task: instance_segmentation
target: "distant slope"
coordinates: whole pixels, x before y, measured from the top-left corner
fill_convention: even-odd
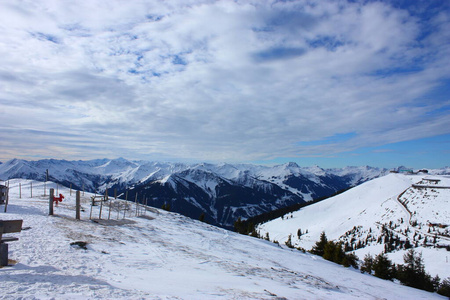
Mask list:
[[[128,211],[125,219],[114,211],[111,220],[89,221],[90,207],[90,194],[82,195],[82,221],[74,220],[74,195],[70,196],[69,190],[60,186],[60,192],[67,196],[55,210],[55,216],[48,216],[48,197],[41,197],[44,183],[33,181],[34,197],[29,199],[31,181],[16,179],[10,181],[10,201],[7,214],[2,212],[2,219],[23,219],[26,230],[14,235],[20,239],[9,244],[10,258],[15,261],[14,265],[1,269],[1,299],[259,299],[444,299],[438,295],[403,286],[339,266],[312,255],[290,250],[265,241],[234,233],[193,220],[180,215],[149,207],[141,217],[136,217],[134,205]],[[94,206],[92,215],[99,217],[100,206]],[[78,246],[74,242],[87,242],[86,251]],[[126,203],[115,201],[111,207],[121,207]],[[19,184],[22,188],[22,196],[19,200]],[[108,206],[103,206],[105,217]],[[49,182],[47,187],[56,185]]]
[[[391,252],[397,263],[402,263],[402,255],[394,253],[403,253],[406,240],[413,246],[422,247],[428,242],[431,246],[450,245],[450,238],[448,229],[435,227],[428,230],[428,222],[450,225],[450,189],[429,188],[419,189],[412,187],[413,184],[421,181],[424,175],[413,175],[389,174],[389,175],[369,181],[344,193],[304,208],[293,213],[258,226],[259,234],[264,237],[268,232],[270,239],[284,243],[291,234],[294,244],[309,250],[319,238],[321,232],[325,231],[329,239],[342,241],[348,247],[354,249],[361,260],[368,251],[375,255],[385,250],[384,244],[386,231],[392,232],[399,242],[397,246],[386,251]],[[428,249],[424,250],[425,261],[428,262],[429,271],[439,275],[443,278],[450,276],[450,268],[445,267],[445,260],[446,250],[434,248],[433,254],[429,253]],[[446,186],[450,179],[441,175],[441,184]],[[431,256],[439,255],[440,261],[436,262]],[[432,243],[430,238],[437,234],[436,242]],[[297,235],[299,228],[303,234],[299,239]]]

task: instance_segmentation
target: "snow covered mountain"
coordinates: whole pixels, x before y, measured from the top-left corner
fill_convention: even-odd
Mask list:
[[[187,218],[181,215],[150,207],[135,206],[122,200],[112,201],[110,219],[107,206],[103,206],[103,219],[99,219],[101,207],[96,205],[90,212],[90,198],[92,194],[86,193],[81,196],[81,220],[75,220],[75,194],[60,186],[59,191],[67,196],[54,210],[55,216],[48,216],[48,198],[41,196],[45,183],[33,181],[34,196],[30,199],[31,180],[15,179],[9,181],[10,195],[7,213],[1,212],[1,220],[23,219],[23,231],[14,235],[20,240],[9,243],[10,266],[0,269],[1,299],[235,299],[445,299],[439,295],[411,288],[389,281],[379,279],[350,268],[346,268],[324,260],[320,257],[279,246],[273,243],[232,232]],[[55,188],[55,184],[47,181],[46,188]],[[89,221],[89,215],[96,217]]]
[[[246,164],[192,164],[131,161],[121,158],[112,160],[104,159],[85,161],[48,160],[30,161],[15,159],[0,165],[0,179],[21,178],[40,180],[45,180],[46,170],[50,171],[48,179],[76,189],[102,193],[108,188],[111,194],[113,189],[132,200],[137,196],[138,201],[146,202],[156,207],[169,206],[172,211],[176,211],[196,219],[203,215],[207,222],[230,228],[239,217],[245,219],[265,212],[322,197],[329,196],[339,191],[384,174],[387,170],[368,167],[351,167],[343,169],[324,170],[317,166],[313,167],[303,168],[294,163],[289,163],[271,167]]]
[[[369,167],[348,167],[340,169],[323,169],[317,166],[309,167],[301,167],[294,163],[289,163],[273,166],[266,166],[246,164],[211,164],[205,163],[193,164],[134,161],[120,158],[116,159],[101,159],[86,161],[47,160],[29,161],[16,159],[0,164],[0,179],[21,178],[40,180],[45,180],[46,170],[49,170],[49,180],[80,190],[102,193],[108,188],[111,196],[114,190],[131,200],[137,199],[142,202],[146,202],[156,207],[169,206],[172,211],[176,211],[196,219],[203,215],[207,222],[229,228],[239,217],[244,219],[276,209],[335,194],[340,191],[386,174],[388,170]],[[440,170],[431,170],[437,174],[447,173],[448,167]]]
[[[408,248],[417,248],[423,255],[427,271],[433,276],[437,274],[442,278],[450,277],[450,267],[448,260],[450,245],[450,177],[439,175],[414,175],[390,174],[362,184],[341,194],[318,203],[305,207],[300,210],[260,225],[257,228],[261,236],[269,235],[270,239],[284,243],[291,236],[293,245],[309,250],[319,239],[321,232],[325,232],[329,239],[342,242],[347,251],[353,251],[362,260],[368,252],[373,256],[385,251],[394,263],[403,263],[403,255]]]

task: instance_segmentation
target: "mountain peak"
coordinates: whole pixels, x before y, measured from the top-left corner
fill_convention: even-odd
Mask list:
[[[286,168],[300,168],[298,164],[294,162],[289,162],[286,164]]]
[[[315,166],[308,167],[305,169],[309,172],[313,174],[318,176],[322,176],[326,175],[327,172],[323,169],[317,165],[313,165]]]

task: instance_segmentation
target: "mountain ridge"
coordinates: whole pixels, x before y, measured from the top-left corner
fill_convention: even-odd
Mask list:
[[[239,217],[245,219],[271,210],[328,196],[371,179],[387,174],[388,170],[370,167],[348,167],[340,169],[323,169],[317,166],[311,167],[301,167],[294,163],[289,163],[272,166],[222,163],[218,164],[204,163],[191,164],[147,161],[132,161],[122,158],[116,159],[99,159],[84,161],[72,161],[51,159],[34,161],[14,159],[0,165],[0,178],[6,180],[12,178],[19,178],[45,180],[46,169],[50,170],[48,179],[80,190],[102,193],[107,189],[116,190],[118,194],[126,194],[129,198],[147,202],[156,207],[169,205],[171,209],[193,218],[199,218],[202,214],[206,214],[206,220],[212,224],[230,228]]]

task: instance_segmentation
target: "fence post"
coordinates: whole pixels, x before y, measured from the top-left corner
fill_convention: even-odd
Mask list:
[[[30,189],[31,193],[30,191],[31,195],[31,199],[33,196],[33,191],[32,182],[30,182]]]
[[[120,207],[121,201],[117,201],[119,202],[116,201],[117,208],[117,221],[119,219],[120,211]]]
[[[91,197],[92,201],[91,201],[90,216],[89,218],[91,221],[92,217],[92,212],[94,204],[94,198]]]
[[[103,205],[103,201],[100,197],[101,201],[100,199],[100,209],[99,216],[99,220],[101,220],[102,210]]]
[[[9,181],[8,181],[6,189],[6,193],[5,206],[4,210],[5,214],[7,212],[7,208],[9,200]]]
[[[145,206],[144,215],[146,215],[147,207],[148,209],[148,200],[149,199],[145,198]]]
[[[111,212],[112,199],[109,199],[108,190],[107,188],[105,191],[105,200],[109,201],[109,209],[108,216],[108,220],[110,220]]]
[[[21,183],[19,183],[19,197],[21,200]]]
[[[76,220],[80,220],[81,201],[80,196],[80,191],[77,190],[76,193]]]
[[[50,189],[49,204],[49,215],[53,215],[53,210],[54,194],[54,189],[52,188]]]
[[[137,200],[138,195],[136,192],[135,197],[135,204],[136,210],[135,215],[137,216],[138,215],[138,211]]]

